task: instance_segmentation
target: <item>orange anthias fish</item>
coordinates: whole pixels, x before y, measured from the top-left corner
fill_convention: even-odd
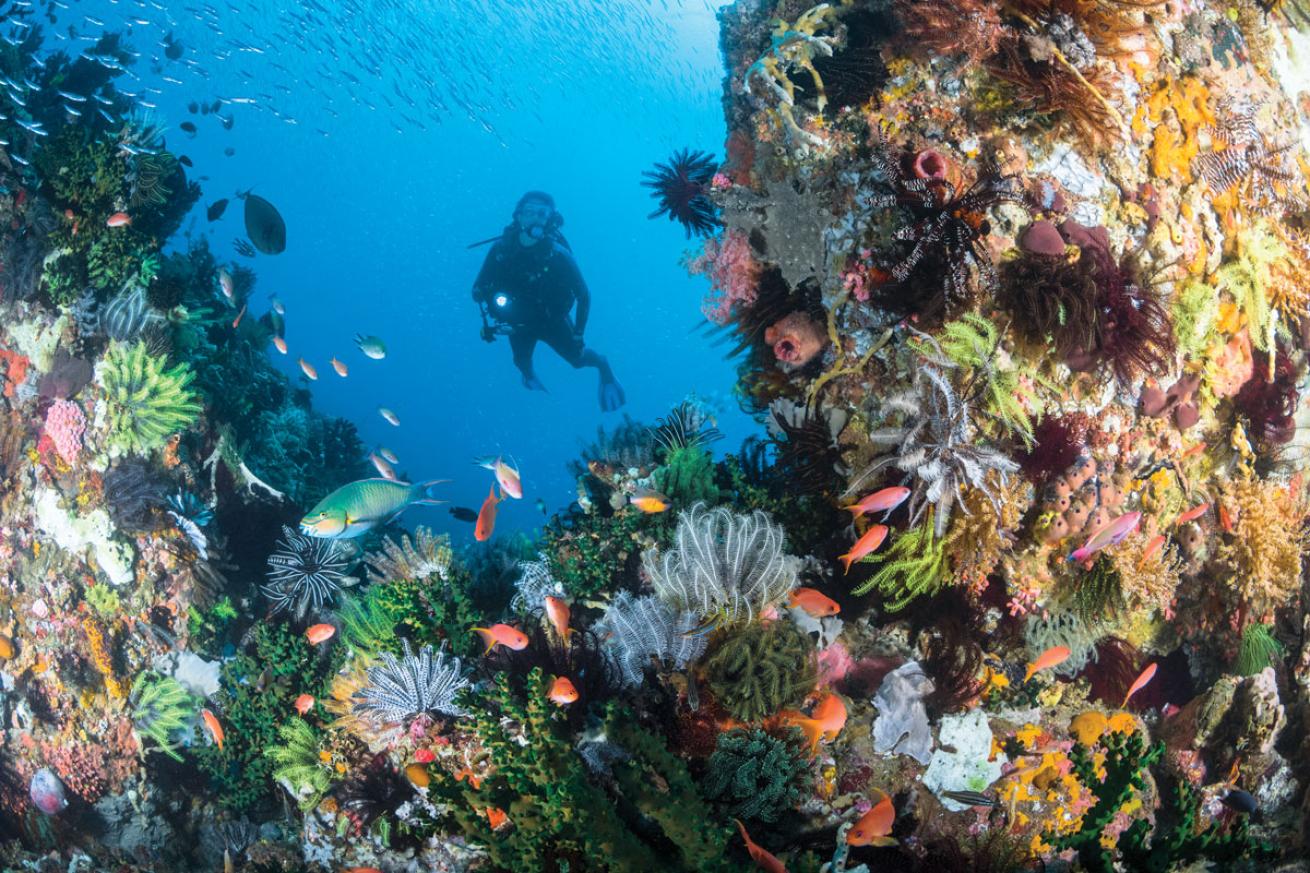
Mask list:
[[[629,498],[629,503],[642,512],[648,514],[656,514],[668,510],[671,504],[669,498],[661,493],[648,489],[637,489]]]
[[[898,844],[896,840],[889,836],[895,821],[896,813],[890,797],[884,792],[878,792],[882,794],[882,799],[863,815],[847,833],[846,841],[849,846],[889,846]]]
[[[309,627],[306,631],[306,637],[310,644],[318,644],[324,642],[334,636],[336,629],[333,625],[325,623],[320,623]]]
[[[1221,526],[1225,533],[1232,533],[1234,529],[1235,523],[1231,514],[1222,503],[1217,504],[1217,513]]]
[[[298,358],[299,365],[306,377],[312,380],[318,380],[318,375],[316,369],[302,358]]]
[[[1139,568],[1144,565],[1148,561],[1162,548],[1166,541],[1166,536],[1162,534],[1158,534],[1150,540],[1144,549],[1139,564]]]
[[[224,732],[222,726],[215,715],[209,709],[205,708],[201,710],[202,720],[213,738],[219,750],[222,751],[224,738]]]
[[[238,314],[232,323],[232,329],[237,329],[246,312],[247,307],[243,304]]]
[[[496,645],[503,645],[512,650],[519,651],[527,647],[529,643],[528,637],[521,631],[507,624],[497,623],[488,628],[474,627],[470,630],[479,634],[487,645],[484,654],[490,653]]]
[[[347,365],[340,361],[333,356],[330,360],[331,365],[338,375],[343,378],[348,376],[348,370]]]
[[[849,511],[853,513],[856,519],[869,512],[883,511],[887,515],[908,498],[911,492],[910,488],[899,486],[885,488],[867,496],[855,504],[845,507]]]
[[[489,494],[482,504],[476,520],[474,535],[476,541],[482,542],[488,540],[493,534],[496,520],[498,503],[504,500],[503,496],[498,498],[495,492],[495,485],[489,487]]]
[[[786,867],[779,859],[753,841],[749,835],[743,823],[738,819],[733,819],[736,824],[745,843],[748,853],[759,869],[763,870],[767,873],[786,873]]]
[[[284,339],[280,336],[273,336],[272,342],[277,351],[284,355],[288,353],[288,348]]]
[[[1024,682],[1028,681],[1039,671],[1057,666],[1069,658],[1071,653],[1069,648],[1062,646],[1054,646],[1041,653],[1036,659],[1027,666]]]
[[[1126,693],[1120,708],[1126,708],[1129,700],[1134,694],[1145,686],[1152,680],[1158,669],[1158,664],[1155,661],[1146,667],[1133,682]]]
[[[1206,502],[1184,512],[1180,515],[1175,523],[1177,525],[1183,524],[1200,518],[1210,508],[1210,503]]]
[[[844,702],[840,696],[829,693],[815,706],[810,717],[794,710],[784,710],[781,714],[788,723],[800,727],[809,744],[810,754],[815,754],[821,739],[835,740],[847,721],[847,712]]]
[[[885,539],[889,531],[887,526],[879,524],[870,527],[856,542],[848,553],[839,556],[839,560],[844,564],[844,575],[848,572],[852,563],[876,551]]]
[[[508,816],[504,811],[497,807],[490,807],[486,809],[486,813],[490,827],[493,831],[498,829],[508,821]]]
[[[570,618],[570,610],[568,604],[561,598],[548,594],[545,598],[545,610],[549,620],[563,641],[567,642],[570,636],[576,631],[569,626]]]
[[[789,606],[800,608],[811,616],[818,618],[836,615],[840,612],[840,605],[830,598],[813,588],[802,587],[794,590],[790,593]]]
[[[307,693],[303,693],[298,696],[294,702],[294,707],[296,711],[300,716],[304,716],[313,706],[315,702],[315,698]]]
[[[548,690],[548,699],[559,706],[565,706],[579,700],[579,694],[572,682],[566,676],[557,676]]]
[[[130,225],[132,220],[130,216],[124,212],[117,212],[110,216],[107,221],[107,226],[112,228]]]

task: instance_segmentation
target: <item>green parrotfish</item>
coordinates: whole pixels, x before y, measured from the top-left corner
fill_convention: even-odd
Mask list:
[[[442,479],[411,483],[381,478],[371,478],[350,483],[339,488],[322,499],[300,522],[301,531],[308,536],[337,539],[357,537],[377,526],[393,519],[411,505],[436,505],[446,502],[433,497],[432,490],[434,486],[450,481]]]

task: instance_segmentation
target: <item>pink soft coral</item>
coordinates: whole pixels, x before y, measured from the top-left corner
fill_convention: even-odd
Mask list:
[[[708,239],[702,254],[687,265],[692,273],[710,277],[712,288],[702,305],[702,311],[708,319],[718,324],[726,324],[736,306],[750,307],[756,300],[761,267],[753,256],[747,235],[738,228],[730,228],[721,239]]]
[[[56,400],[51,405],[47,414],[44,431],[45,435],[49,437],[60,457],[67,463],[71,465],[75,463],[82,448],[82,437],[85,431],[86,419],[81,407],[75,402],[68,400]]]
[[[822,351],[826,343],[826,338],[820,326],[805,313],[797,311],[789,314],[765,330],[764,341],[772,346],[776,357],[781,362],[794,366],[804,366]]]

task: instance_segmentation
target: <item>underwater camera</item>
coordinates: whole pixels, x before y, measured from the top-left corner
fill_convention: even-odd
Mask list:
[[[483,318],[483,325],[480,332],[481,338],[486,342],[493,342],[497,335],[508,335],[512,330],[511,320],[514,312],[513,296],[504,291],[497,291],[488,298],[482,310]]]

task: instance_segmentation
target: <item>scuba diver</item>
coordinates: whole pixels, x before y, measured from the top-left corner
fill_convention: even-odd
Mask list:
[[[523,385],[530,390],[547,390],[533,371],[533,354],[538,341],[544,342],[575,368],[592,367],[599,371],[599,398],[602,411],[614,411],[625,403],[625,395],[606,358],[584,344],[584,334],[590,310],[590,295],[568,245],[559,231],[564,222],[549,194],[530,190],[519,199],[510,223],[501,235],[469,247],[494,242],[473,285],[473,300],[479,305],[483,319],[482,338],[491,343],[498,334],[508,335],[514,363],[521,373]],[[569,317],[576,302],[576,316]]]

